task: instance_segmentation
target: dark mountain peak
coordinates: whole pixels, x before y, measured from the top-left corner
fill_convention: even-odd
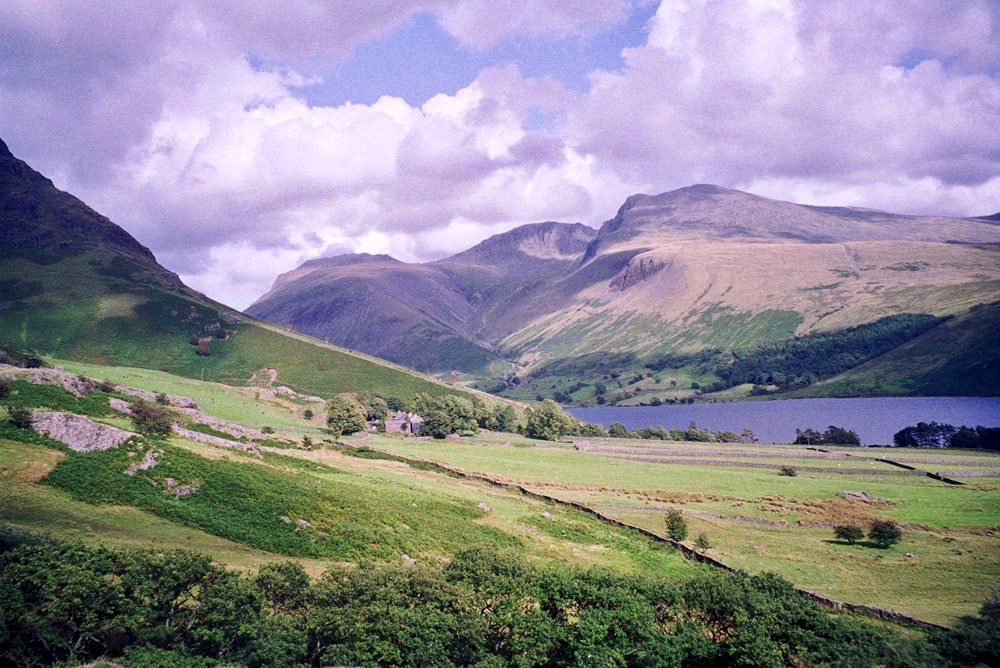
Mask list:
[[[997,223],[1000,223],[1000,211],[991,215],[987,215],[975,217],[974,220],[985,221]]]
[[[6,256],[47,257],[53,258],[86,250],[102,250],[125,255],[156,267],[171,283],[176,282],[176,276],[157,265],[153,254],[123,229],[73,196],[56,188],[50,180],[13,155],[5,143],[0,140],[0,217],[4,221],[0,231],[0,246]]]

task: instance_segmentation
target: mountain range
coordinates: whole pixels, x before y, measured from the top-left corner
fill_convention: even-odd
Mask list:
[[[462,253],[430,263],[404,263],[385,255],[348,255],[312,260],[277,278],[272,289],[249,308],[248,313],[330,341],[429,371],[463,370],[475,377],[540,378],[556,367],[606,378],[618,359],[618,372],[632,371],[668,354],[743,350],[814,334],[836,332],[901,315],[961,316],[975,306],[1000,301],[1000,226],[996,216],[965,218],[902,215],[862,208],[805,206],[702,183],[661,194],[629,196],[615,216],[596,229],[579,224],[548,222],[523,226],[490,238]],[[987,356],[996,356],[996,340],[965,341]],[[547,394],[561,384],[555,381],[518,388]]]

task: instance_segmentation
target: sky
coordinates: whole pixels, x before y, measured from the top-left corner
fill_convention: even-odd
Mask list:
[[[695,183],[711,183],[808,204],[865,206],[905,213],[983,215],[1000,211],[1000,2],[984,0],[523,0],[509,3],[492,0],[143,0],[5,0],[0,16],[0,136],[15,154],[126,229],[190,285],[225,304],[243,309],[268,290],[276,276],[311,258],[351,252],[387,253],[407,262],[441,258],[521,224],[551,220],[600,226],[630,194],[663,192]]]

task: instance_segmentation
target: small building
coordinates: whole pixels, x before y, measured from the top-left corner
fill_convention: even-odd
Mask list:
[[[404,433],[416,435],[420,435],[420,428],[423,418],[418,415],[403,411],[399,411],[394,414],[387,416],[384,421],[386,433]]]

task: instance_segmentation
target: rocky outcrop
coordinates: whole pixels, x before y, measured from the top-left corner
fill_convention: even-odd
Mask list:
[[[174,433],[183,438],[216,446],[228,448],[259,454],[260,450],[256,444],[233,441],[185,428],[178,423],[174,423],[173,428]]]
[[[622,272],[611,281],[610,286],[613,290],[623,291],[647,279],[665,268],[666,263],[660,260],[640,257],[637,262],[634,260],[629,263]]]
[[[63,412],[38,412],[32,416],[32,425],[35,430],[63,443],[76,452],[102,451],[118,446],[137,434],[125,430],[95,422],[87,417]]]
[[[35,384],[50,384],[59,386],[76,396],[83,396],[97,389],[98,384],[95,380],[76,374],[70,373],[60,368],[22,368],[6,365],[0,365],[0,377],[22,380]]]

